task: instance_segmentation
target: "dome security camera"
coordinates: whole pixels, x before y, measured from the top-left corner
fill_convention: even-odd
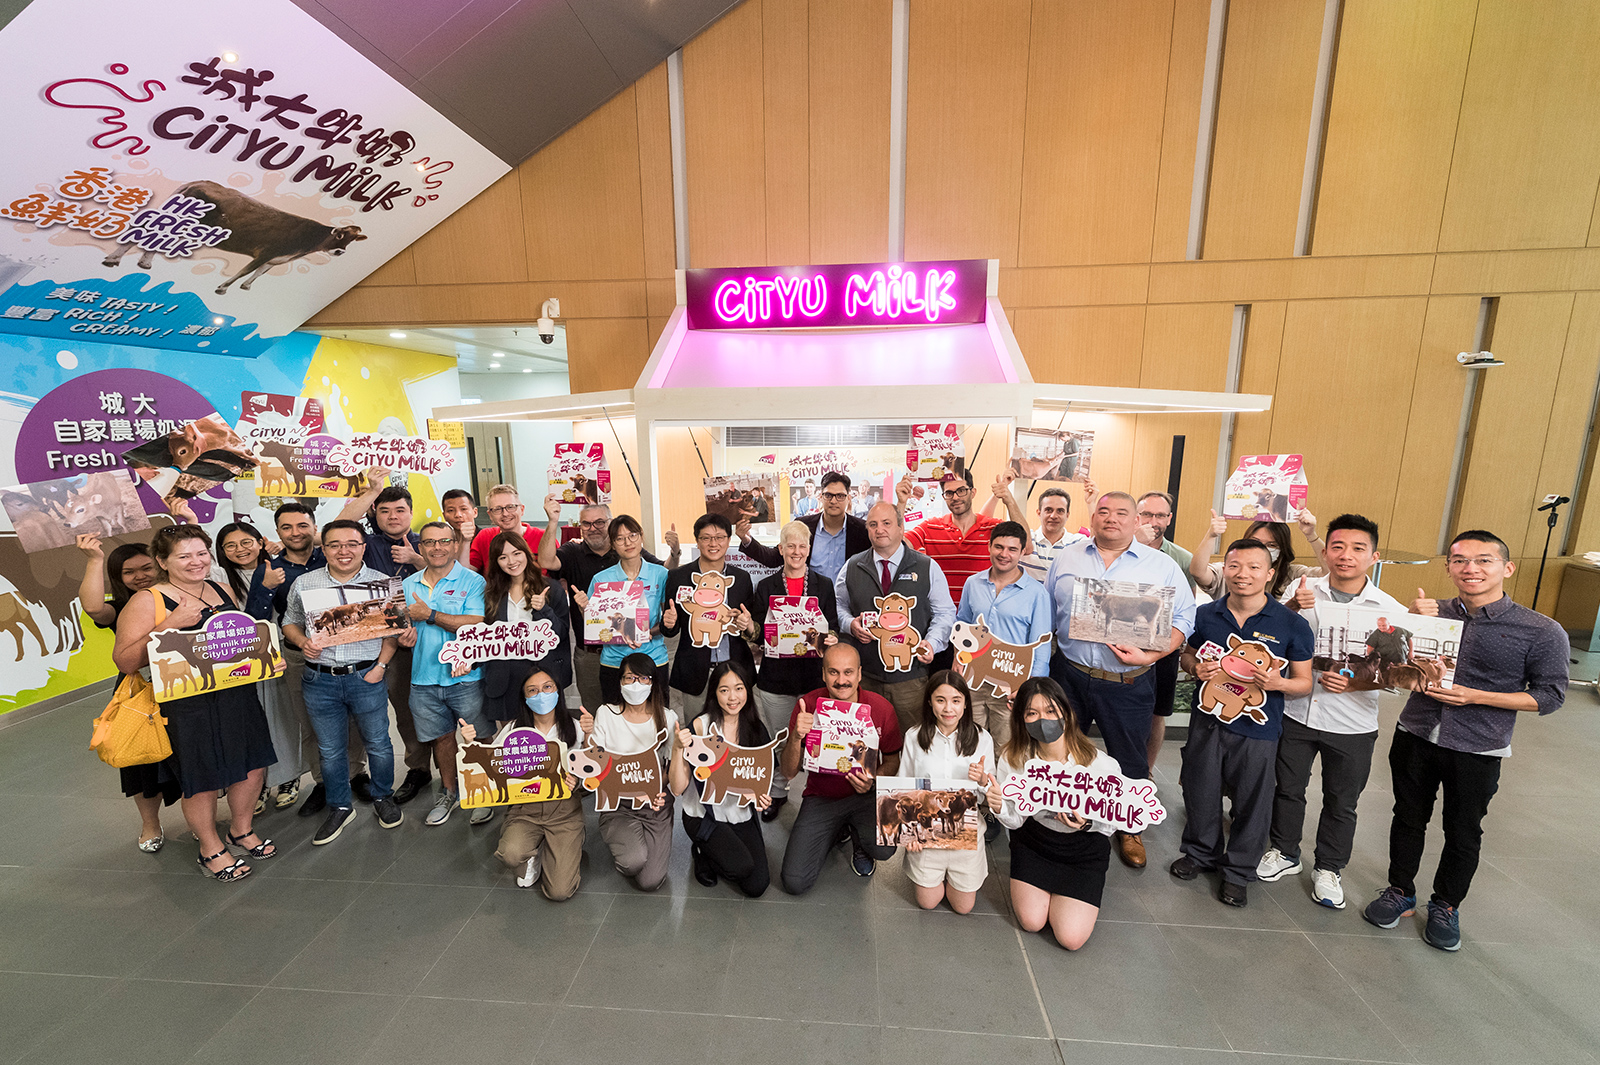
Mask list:
[[[537,322],[537,331],[542,342],[547,345],[552,344],[555,338],[555,325],[554,318],[560,315],[559,302],[558,298],[551,298],[544,301],[541,308],[541,316]]]

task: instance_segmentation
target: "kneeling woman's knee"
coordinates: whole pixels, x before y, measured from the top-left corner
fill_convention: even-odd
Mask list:
[[[1053,930],[1057,941],[1060,946],[1069,951],[1075,951],[1084,946],[1090,937],[1093,930],[1092,926],[1086,929]]]

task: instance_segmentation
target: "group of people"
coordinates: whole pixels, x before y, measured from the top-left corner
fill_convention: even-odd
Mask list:
[[[777,874],[784,892],[808,892],[838,846],[863,878],[896,850],[877,834],[877,776],[965,780],[984,794],[985,839],[972,851],[905,846],[919,905],[969,912],[988,873],[987,844],[1009,829],[1011,903],[1021,925],[1077,950],[1092,934],[1113,849],[1130,868],[1146,865],[1143,836],[1063,813],[1021,814],[1001,784],[1033,758],[1147,780],[1173,710],[1180,669],[1202,685],[1219,676],[1213,648],[1248,641],[1270,650],[1249,678],[1265,695],[1260,715],[1222,720],[1194,708],[1182,757],[1184,824],[1175,878],[1217,874],[1222,903],[1246,906],[1248,883],[1301,873],[1301,837],[1312,762],[1321,757],[1323,798],[1310,889],[1313,902],[1342,909],[1357,808],[1379,732],[1378,692],[1350,690],[1347,676],[1311,670],[1319,604],[1353,603],[1406,611],[1367,576],[1378,556],[1379,528],[1358,514],[1336,517],[1321,540],[1314,516],[1299,518],[1318,565],[1297,566],[1288,525],[1258,520],[1213,558],[1227,525],[1217,516],[1192,555],[1168,540],[1174,500],[1085,487],[1087,530],[1070,531],[1071,495],[1046,486],[1029,519],[1003,473],[980,509],[969,473],[951,473],[938,487],[949,513],[906,531],[903,514],[913,484],[855,514],[861,492],[844,473],[824,474],[811,507],[766,546],[720,513],[697,519],[690,562],[670,530],[665,561],[646,552],[640,522],[601,505],[581,508],[576,537],[563,542],[559,499],[547,497],[544,529],[528,524],[515,486],[496,485],[484,500],[492,526],[478,530],[476,501],[459,489],[442,498],[444,518],[412,528],[411,496],[374,473],[372,488],[319,530],[301,502],[279,507],[271,539],[244,521],[225,525],[215,542],[197,525],[172,525],[105,558],[93,537],[81,596],[95,623],[118,630],[113,660],[124,674],[145,667],[148,634],[159,628],[199,629],[216,610],[235,609],[280,623],[286,672],[277,679],[164,703],[174,754],[166,763],[123,770],[123,785],[141,813],[140,849],[161,849],[160,805],[181,800],[206,874],[230,882],[277,853],[252,818],[299,802],[302,817],[326,811],[312,844],[333,843],[368,802],[380,829],[399,826],[406,803],[430,795],[426,825],[443,826],[461,802],[455,749],[520,727],[627,758],[655,750],[666,789],[651,804],[599,812],[597,826],[618,871],[649,892],[666,880],[677,806],[699,883],[725,881],[752,898],[772,883],[763,831],[788,807],[821,699],[864,704],[878,733],[876,767],[806,773]],[[1457,598],[1418,597],[1409,608],[1465,622],[1453,684],[1411,694],[1389,750],[1395,797],[1388,882],[1363,915],[1386,929],[1416,910],[1416,876],[1437,793],[1444,787],[1444,843],[1423,937],[1444,950],[1459,946],[1458,910],[1476,867],[1482,824],[1518,711],[1553,712],[1565,697],[1566,637],[1553,622],[1513,602],[1503,585],[1515,569],[1504,542],[1482,530],[1459,534],[1446,560]],[[578,890],[587,824],[577,781],[567,776],[568,797],[504,808],[497,853],[523,886],[563,900]],[[1171,630],[1166,644],[1150,648],[1072,638],[1075,577],[1171,587]],[[399,636],[329,645],[307,624],[306,592],[401,577],[409,626]],[[768,794],[749,807],[732,794],[708,804],[687,752],[698,736],[761,748],[786,729]],[[550,620],[560,642],[542,657],[452,670],[438,652],[465,624]],[[815,597],[828,629],[816,658],[757,654],[772,600],[781,596]],[[650,619],[623,643],[588,643],[582,615],[598,584],[639,585]],[[951,644],[957,622],[1032,654],[1016,685],[969,686],[971,651]],[[682,595],[715,572],[728,623],[714,640],[690,640]],[[773,571],[758,582],[728,561],[735,539],[744,555]],[[397,788],[389,707],[407,771]],[[226,793],[230,823],[218,834],[217,800]],[[469,823],[492,821],[496,807],[478,807]]]

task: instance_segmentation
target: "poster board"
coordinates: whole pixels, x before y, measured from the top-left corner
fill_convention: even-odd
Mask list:
[[[911,447],[907,450],[906,465],[913,479],[922,482],[940,482],[947,476],[964,477],[966,471],[965,448],[959,425],[952,423],[921,423],[911,426]]]
[[[600,443],[562,442],[554,445],[552,461],[547,466],[548,493],[555,495],[562,504],[583,506],[611,503],[611,475],[605,459],[604,445]]]
[[[262,441],[255,445],[260,464],[255,472],[256,490],[261,497],[347,498],[359,495],[370,487],[364,469],[348,475],[340,472],[330,463],[330,455],[343,443],[336,437],[320,432],[306,436],[298,442]]]
[[[79,474],[0,489],[0,501],[15,530],[22,550],[28,554],[74,545],[77,535],[94,535],[104,539],[149,529],[150,524],[129,471],[120,469]]]
[[[170,510],[177,504],[199,495],[218,485],[255,469],[258,461],[253,451],[235,430],[214,411],[204,416],[177,426],[170,431],[124,451],[120,457],[135,477],[149,484],[160,496],[162,503]]]
[[[1169,585],[1142,584],[1122,581],[1106,581],[1081,576],[1073,578],[1072,602],[1068,634],[1070,639],[1107,644],[1123,644],[1146,650],[1165,650],[1170,643],[1176,589]]]
[[[925,850],[976,851],[983,831],[981,808],[985,800],[982,786],[970,780],[893,777],[878,777],[876,781],[876,804],[879,846],[897,846],[914,840]]]
[[[326,458],[328,465],[338,472],[349,475],[359,474],[370,468],[380,468],[394,473],[419,474],[431,476],[454,467],[455,461],[449,441],[409,436],[388,436],[372,433],[357,433],[347,442],[342,442],[330,449]]]
[[[1117,773],[1100,771],[1071,764],[1030,759],[1019,772],[1009,775],[1001,785],[1002,795],[1015,803],[1019,814],[1029,817],[1041,812],[1057,812],[1112,826],[1120,831],[1136,834],[1165,821],[1166,811],[1158,799],[1154,782],[1146,779],[1132,780]]]
[[[1339,673],[1347,677],[1349,691],[1394,690],[1421,691],[1430,683],[1445,688],[1452,687],[1465,622],[1446,618],[1382,610],[1377,608],[1319,602],[1316,609],[1319,629],[1315,635],[1313,671]]]
[[[198,694],[252,684],[283,675],[286,665],[280,650],[278,628],[272,622],[257,620],[239,610],[222,610],[210,616],[203,627],[195,630],[167,629],[151,632],[147,644],[154,693],[158,702],[168,702]]]
[[[566,798],[572,794],[566,777],[567,747],[558,738],[545,736],[532,727],[517,727],[507,731],[495,741],[486,744],[475,741],[458,745],[456,759],[461,807],[468,809],[544,802]]]
[[[647,640],[650,627],[649,606],[645,596],[645,585],[638,580],[598,582],[592,587],[584,613],[584,639],[587,644],[620,645]]]
[[[301,589],[300,594],[306,617],[306,635],[325,647],[397,636],[411,626],[405,612],[405,602],[401,577],[391,577],[368,582],[351,583],[329,588]]]
[[[771,596],[763,630],[764,654],[774,658],[818,658],[822,657],[823,641],[830,630],[817,596]]]
[[[263,392],[241,391],[241,417],[235,428],[245,442],[253,447],[265,442],[296,444],[303,442],[310,435],[323,433],[325,429],[325,415],[321,400],[316,398]]]
[[[1225,483],[1222,516],[1230,520],[1290,522],[1295,520],[1306,504],[1307,482],[1301,454],[1283,455],[1250,455],[1241,457],[1238,466]]]
[[[875,772],[880,762],[879,748],[880,734],[867,705],[820,698],[815,705],[813,728],[804,739],[803,768],[808,772],[842,775],[853,769]]]
[[[482,662],[494,660],[540,660],[559,647],[561,640],[551,620],[542,618],[531,621],[480,623],[462,626],[441,647],[438,657],[441,664],[451,666],[453,675],[460,676]]]
[[[568,770],[582,782],[583,788],[595,793],[595,811],[601,813],[616,810],[626,801],[635,811],[650,806],[655,798],[663,794],[664,781],[657,749],[667,736],[667,729],[661,729],[650,748],[632,755],[616,755],[596,746],[569,749],[567,759]]]
[[[1050,430],[1018,427],[1010,461],[1011,472],[1019,478],[1041,481],[1084,481],[1089,480],[1095,433],[1085,430]]]
[[[1032,645],[1014,645],[998,640],[988,628],[983,614],[978,614],[972,624],[958,620],[953,625],[950,645],[955,651],[953,669],[962,676],[975,696],[986,683],[997,697],[1009,698],[1032,673],[1036,647],[1050,643],[1054,635],[1048,632]]]
[[[428,439],[446,441],[452,449],[464,449],[466,445],[465,423],[458,421],[441,421],[430,418],[425,420]]]
[[[703,478],[705,513],[721,516],[734,526],[745,520],[751,522],[753,534],[759,537],[771,535],[776,532],[779,512],[779,479],[775,470],[749,471]]]

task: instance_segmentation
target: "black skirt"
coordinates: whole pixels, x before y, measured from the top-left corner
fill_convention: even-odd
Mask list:
[[[1058,832],[1045,828],[1030,817],[1021,828],[1010,832],[1010,877],[1049,893],[1079,900],[1096,907],[1100,906],[1106,873],[1109,867],[1110,838],[1102,833],[1090,831]]]
[[[252,771],[273,765],[277,760],[265,715],[253,684],[199,694],[163,704],[162,711],[168,722],[167,728],[178,769],[178,778],[184,797],[222,790],[246,778]]]
[[[119,770],[123,795],[130,797],[160,797],[166,807],[174,804],[182,797],[175,757],[170,756],[159,763],[123,767]]]

